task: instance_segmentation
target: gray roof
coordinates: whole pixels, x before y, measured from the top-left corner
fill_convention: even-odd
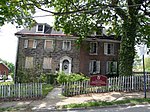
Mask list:
[[[37,35],[35,34],[39,35],[42,34],[42,35],[46,34],[47,35],[66,35],[60,30],[61,31],[56,31],[54,28],[49,25],[45,23],[37,23],[36,25],[31,28],[26,28],[22,30],[17,32],[17,33],[14,34],[17,35],[27,35],[25,34],[33,35],[31,34]],[[45,25],[44,30],[45,31],[41,33],[37,32],[36,33],[36,29],[37,25]]]

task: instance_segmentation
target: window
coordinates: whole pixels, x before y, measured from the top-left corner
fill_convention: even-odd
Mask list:
[[[90,54],[97,54],[97,42],[90,42]]]
[[[117,74],[117,62],[113,61],[108,61],[107,64],[106,70],[106,74]]]
[[[37,44],[37,40],[25,40],[24,43],[24,48],[36,48]]]
[[[100,61],[92,60],[91,60],[89,64],[89,70],[90,74],[95,74],[100,73]]]
[[[26,57],[25,62],[25,68],[33,68],[33,57]]]
[[[51,69],[51,64],[52,58],[44,58],[43,63],[43,69]]]
[[[107,55],[113,55],[114,53],[114,44],[112,43],[104,43],[104,54]]]
[[[67,51],[71,50],[71,41],[63,41],[63,48],[61,48],[65,51]]]
[[[40,24],[38,26],[37,24],[36,32],[43,33],[44,33],[44,25]]]
[[[47,49],[53,49],[53,41],[51,40],[45,40],[45,44],[44,48]]]

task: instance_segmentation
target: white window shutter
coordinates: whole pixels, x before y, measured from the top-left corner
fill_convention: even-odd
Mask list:
[[[92,73],[93,72],[92,67],[92,61],[90,61],[89,66],[89,73]]]
[[[106,68],[106,73],[107,75],[110,71],[110,67],[109,69],[110,65],[110,61],[107,61]]]
[[[96,61],[96,73],[100,73],[100,61]]]
[[[117,67],[117,62],[114,62],[114,65],[116,69]]]
[[[24,48],[27,48],[28,46],[28,40],[25,40],[24,43]]]
[[[62,49],[65,50],[65,41],[63,41]]]
[[[92,53],[92,43],[90,41],[90,53]]]
[[[106,43],[104,43],[104,54],[108,54],[108,51],[107,53],[108,50],[107,51],[108,48],[108,44]]]
[[[34,40],[33,43],[33,48],[36,48],[37,44],[37,40]]]
[[[115,70],[115,73],[117,73],[117,62],[113,62],[113,66]]]

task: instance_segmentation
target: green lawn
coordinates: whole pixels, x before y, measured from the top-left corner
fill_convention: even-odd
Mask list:
[[[50,84],[43,84],[42,88],[43,86],[42,90],[43,94],[43,96],[46,96],[53,88],[54,87]]]
[[[73,104],[65,105],[57,108],[82,108],[85,107],[83,108],[89,107],[93,107],[97,106],[101,107],[105,106],[118,105],[129,104],[133,105],[145,103],[150,103],[150,99],[148,97],[147,99],[143,98],[133,98],[135,99],[130,99],[115,101],[110,102],[102,101],[98,101],[83,103],[77,104]]]

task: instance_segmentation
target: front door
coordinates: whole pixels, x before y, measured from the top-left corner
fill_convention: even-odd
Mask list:
[[[60,61],[60,72],[63,71],[64,73],[69,74],[71,73],[71,64],[72,66],[71,61],[73,59],[69,58],[71,57],[65,56],[61,58]]]
[[[62,69],[64,72],[65,73],[69,73],[69,61],[68,60],[64,60],[62,64]]]

